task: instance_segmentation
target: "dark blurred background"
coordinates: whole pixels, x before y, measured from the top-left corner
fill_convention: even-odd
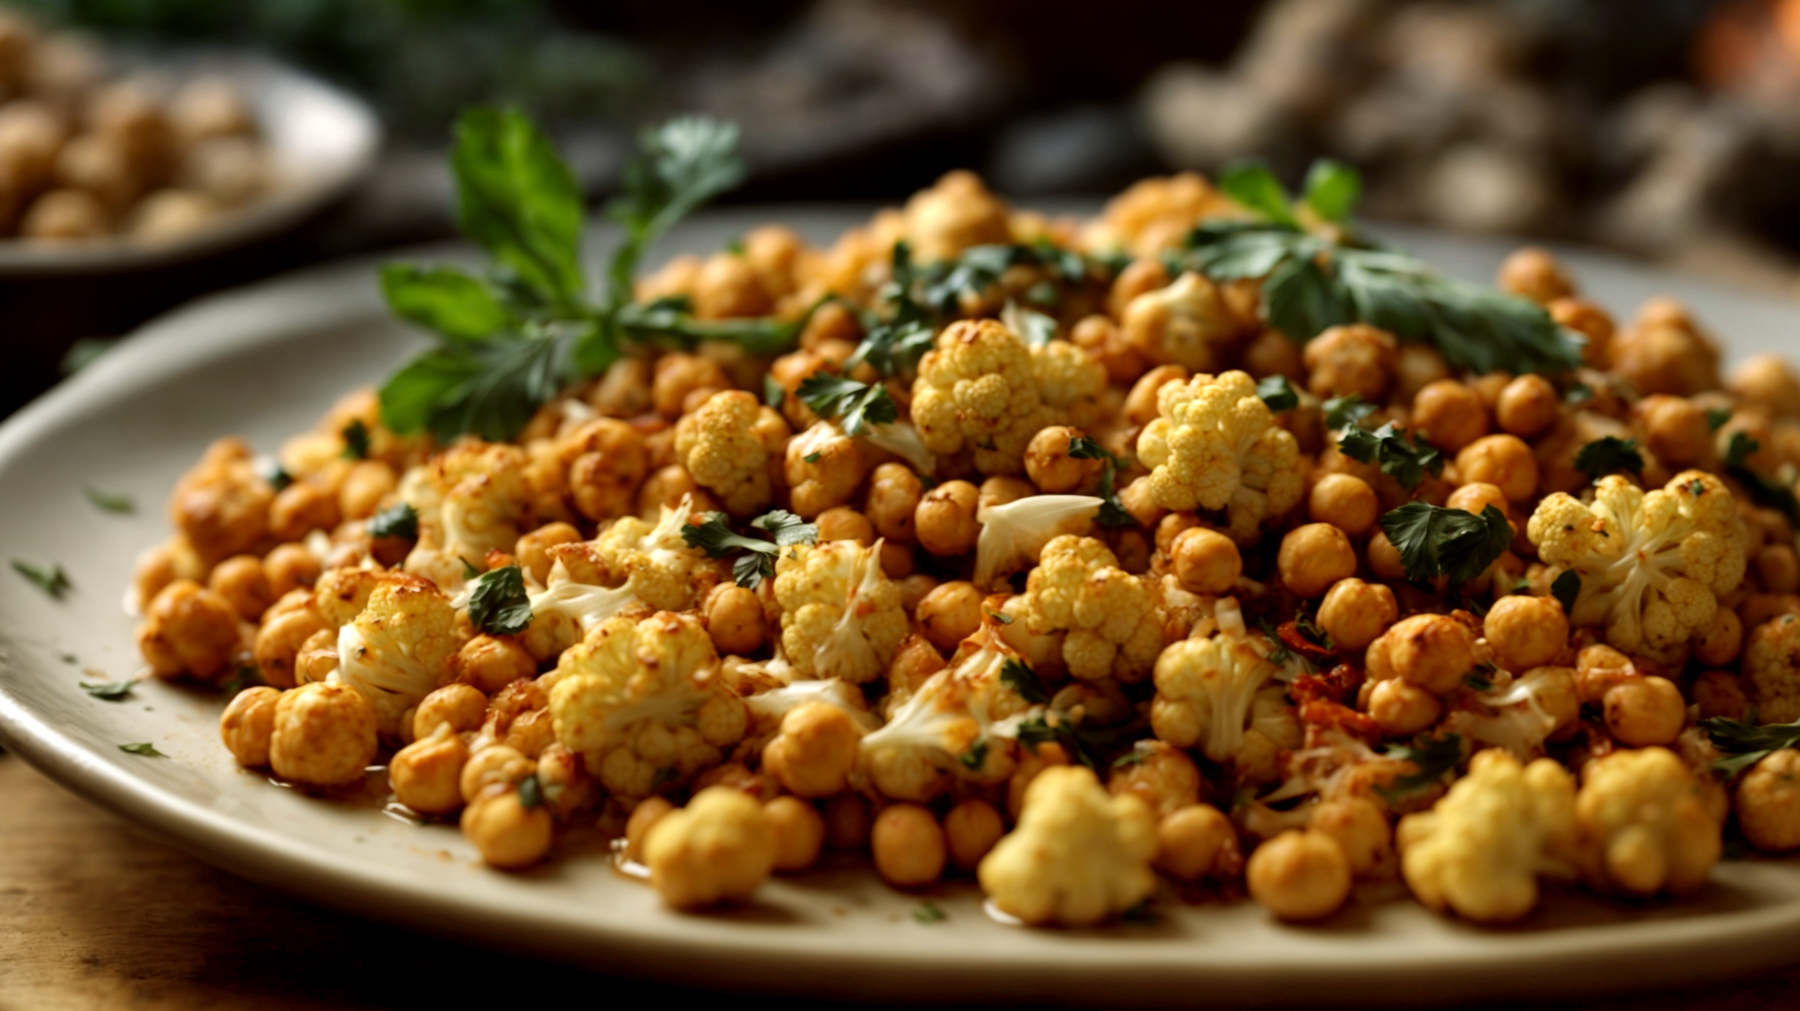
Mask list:
[[[854,0],[535,2],[531,0],[32,0],[19,5],[44,22],[133,47],[245,46],[270,53],[366,96],[383,116],[390,137],[378,168],[355,194],[298,230],[244,250],[130,276],[0,283],[0,322],[7,342],[0,415],[49,386],[71,341],[117,335],[194,296],[321,260],[452,235],[450,186],[441,155],[454,112],[467,102],[514,102],[549,125],[597,199],[610,188],[637,125],[677,111],[702,111],[742,122],[753,177],[730,201],[899,200],[950,168],[975,167],[1011,197],[1110,193],[1143,174],[1215,167],[1240,155],[1261,154],[1291,180],[1322,153],[1354,163],[1366,173],[1368,217],[1433,223],[1450,229],[1585,241],[1766,289],[1791,290],[1800,249],[1800,41],[1800,0],[1267,0],[955,3]]]

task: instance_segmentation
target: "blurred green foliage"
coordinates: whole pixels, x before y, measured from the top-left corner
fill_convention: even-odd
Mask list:
[[[150,44],[231,44],[264,50],[316,71],[365,95],[380,107],[391,127],[404,135],[441,139],[460,108],[475,103],[513,104],[550,123],[617,112],[643,91],[650,75],[650,65],[621,40],[561,26],[545,0],[12,0],[51,23],[89,30],[107,37]]]

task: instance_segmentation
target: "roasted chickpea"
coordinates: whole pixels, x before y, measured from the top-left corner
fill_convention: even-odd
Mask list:
[[[1516,530],[1518,524],[1512,523],[1510,502],[1498,486],[1484,482],[1471,482],[1458,487],[1445,501],[1446,507],[1462,510],[1480,516],[1489,505],[1505,515]]]
[[[813,805],[796,797],[780,796],[764,802],[764,814],[775,834],[775,857],[774,868],[777,872],[792,873],[808,869],[816,862],[824,843],[825,821]]]
[[[471,639],[461,647],[452,662],[453,671],[459,680],[490,696],[517,680],[534,677],[537,672],[537,663],[528,650],[514,637],[480,634]]]
[[[1353,538],[1363,536],[1373,528],[1380,515],[1380,501],[1374,490],[1362,479],[1348,474],[1332,473],[1323,476],[1313,485],[1308,502],[1309,515],[1315,522],[1331,524]]]
[[[1548,431],[1560,416],[1561,400],[1554,386],[1542,376],[1532,373],[1516,377],[1501,389],[1495,407],[1496,420],[1502,432],[1524,439],[1533,439]]]
[[[782,719],[779,732],[763,749],[763,768],[792,793],[807,798],[825,797],[844,791],[856,766],[862,730],[851,716],[842,709],[824,702],[808,702],[789,711]]]
[[[1343,531],[1328,523],[1313,523],[1295,529],[1284,536],[1279,552],[1277,564],[1283,582],[1293,593],[1306,598],[1322,597],[1335,582],[1354,575],[1357,565],[1355,553]]]
[[[656,410],[670,421],[681,417],[683,404],[694,391],[708,389],[716,391],[733,389],[732,385],[720,365],[710,359],[691,354],[677,352],[666,354],[656,361],[651,390],[651,398]]]
[[[1758,578],[1767,592],[1778,594],[1790,594],[1800,591],[1800,560],[1791,544],[1768,544],[1755,554],[1755,567]]]
[[[1352,881],[1350,862],[1341,845],[1331,835],[1315,830],[1288,830],[1265,842],[1252,853],[1246,867],[1247,884],[1252,898],[1280,919],[1301,922],[1320,919],[1338,910],[1348,899]]]
[[[919,603],[914,617],[927,639],[941,650],[950,650],[981,627],[984,594],[970,582],[958,580],[940,584],[925,596]]]
[[[966,872],[973,872],[981,861],[1006,832],[1000,813],[987,801],[971,797],[960,802],[949,811],[944,820],[944,829],[950,860],[955,867]]]
[[[1436,695],[1402,678],[1394,677],[1374,682],[1369,692],[1368,713],[1388,736],[1403,737],[1417,734],[1435,725],[1442,714],[1442,704]]]
[[[1027,474],[1039,490],[1047,494],[1072,493],[1098,478],[1105,461],[1092,458],[1078,459],[1070,454],[1071,443],[1083,435],[1080,429],[1069,426],[1049,426],[1039,431],[1027,446],[1024,463]]]
[[[1613,318],[1597,305],[1584,299],[1572,297],[1554,299],[1547,307],[1555,323],[1586,338],[1583,353],[1584,362],[1588,367],[1598,369],[1608,368],[1611,363],[1611,343],[1615,328]]]
[[[707,630],[720,654],[749,655],[761,648],[767,636],[767,630],[764,610],[754,591],[731,583],[724,583],[716,587],[705,596],[703,607]]]
[[[1115,322],[1107,316],[1097,314],[1083,317],[1070,330],[1070,341],[1083,349],[1106,369],[1110,382],[1123,385],[1135,381],[1144,371],[1146,364]]]
[[[1555,598],[1510,595],[1495,601],[1484,620],[1484,634],[1495,653],[1496,663],[1505,670],[1519,672],[1550,664],[1566,649],[1570,626],[1561,605]]]
[[[833,849],[856,851],[870,847],[873,816],[868,801],[858,794],[846,792],[838,794],[824,800],[822,813],[826,822],[826,844]]]
[[[640,863],[644,861],[643,846],[650,830],[662,817],[675,810],[675,805],[666,798],[659,796],[652,796],[636,803],[628,819],[625,832],[626,842],[625,856],[629,860]]]
[[[707,257],[694,281],[693,302],[696,316],[703,319],[764,316],[769,314],[773,307],[772,299],[760,282],[756,270],[746,258],[726,251]]]
[[[227,559],[216,566],[208,578],[209,589],[228,601],[244,620],[254,622],[259,620],[275,599],[270,587],[261,560],[252,555],[238,555]]]
[[[877,871],[885,881],[898,888],[918,888],[935,882],[942,876],[947,858],[947,846],[944,832],[927,808],[912,803],[900,803],[885,808],[875,820],[871,837],[873,856]]]
[[[1694,657],[1705,664],[1716,667],[1728,666],[1737,660],[1741,652],[1744,638],[1744,626],[1737,613],[1730,608],[1721,606],[1716,611],[1714,621],[1693,641]]]
[[[1393,674],[1438,695],[1445,695],[1461,685],[1463,676],[1474,667],[1474,637],[1466,626],[1447,616],[1425,614],[1412,616],[1397,623],[1371,646],[1371,676],[1375,665],[1373,650],[1382,650]]]
[[[1372,572],[1378,577],[1385,580],[1403,580],[1407,578],[1404,562],[1398,551],[1384,531],[1377,530],[1371,537],[1366,554]]]
[[[1139,742],[1130,756],[1133,761],[1115,767],[1107,778],[1107,790],[1115,796],[1130,794],[1139,797],[1159,820],[1182,808],[1199,803],[1201,786],[1200,772],[1193,760],[1180,749],[1160,741]]]
[[[272,596],[278,599],[294,589],[313,585],[321,574],[322,568],[317,558],[301,544],[284,544],[276,547],[263,559],[263,566]]]
[[[1750,356],[1729,375],[1727,386],[1745,404],[1773,418],[1793,417],[1800,416],[1800,378],[1782,355],[1773,353]]]
[[[1429,345],[1417,343],[1405,343],[1400,345],[1396,358],[1396,387],[1394,391],[1400,401],[1411,403],[1419,392],[1434,383],[1451,378],[1451,370],[1441,354]]]
[[[980,491],[968,481],[954,480],[939,485],[922,496],[915,514],[915,529],[919,544],[932,554],[942,557],[953,557],[966,554],[974,549],[981,528],[975,519]]]
[[[1338,842],[1348,860],[1352,876],[1359,878],[1370,877],[1393,865],[1395,855],[1392,828],[1381,808],[1372,800],[1360,796],[1325,800],[1314,809],[1309,828],[1330,836]]]
[[[1691,692],[1695,704],[1698,708],[1700,718],[1723,717],[1742,720],[1749,706],[1748,698],[1738,677],[1729,671],[1709,669],[1695,679]]]
[[[1513,502],[1521,502],[1533,497],[1537,489],[1539,473],[1536,457],[1529,446],[1515,435],[1493,435],[1479,439],[1465,447],[1456,456],[1456,468],[1464,483],[1480,482],[1495,485]]]
[[[875,528],[867,517],[848,506],[838,506],[819,513],[815,520],[821,542],[844,540],[855,541],[866,547],[872,545],[875,539]]]
[[[108,212],[95,196],[83,190],[59,189],[45,194],[33,202],[26,212],[19,226],[19,233],[26,238],[41,241],[62,241],[93,238],[108,234]]]
[[[1681,467],[1698,463],[1711,448],[1712,432],[1705,411],[1689,399],[1666,395],[1654,395],[1644,399],[1633,407],[1633,413],[1644,431],[1645,447],[1661,461],[1673,467]]]
[[[1208,878],[1232,878],[1241,871],[1243,863],[1237,834],[1228,817],[1210,805],[1195,804],[1177,810],[1161,818],[1157,825],[1158,848],[1155,863],[1158,869],[1179,880],[1196,881]]]
[[[878,465],[872,473],[864,512],[882,538],[902,544],[912,544],[916,539],[916,514],[924,492],[923,482],[911,468],[903,464],[890,462]]]
[[[416,708],[413,723],[413,735],[416,740],[424,740],[434,733],[440,723],[448,724],[453,732],[459,733],[475,731],[481,727],[488,704],[488,697],[472,685],[461,683],[453,683],[428,693]]]
[[[377,753],[377,718],[373,707],[358,691],[340,683],[306,684],[283,693],[277,703],[270,743],[270,764],[278,776],[291,781],[320,786],[341,785],[359,781]]]
[[[169,583],[151,602],[136,634],[140,654],[159,677],[171,678],[187,674],[200,679],[214,679],[229,670],[241,642],[238,612],[227,599],[193,581],[184,579]]]
[[[1115,279],[1108,295],[1108,315],[1115,320],[1123,319],[1126,307],[1139,296],[1167,286],[1171,279],[1161,260],[1151,255],[1131,262],[1123,268]]]
[[[464,809],[460,822],[462,832],[478,850],[484,862],[499,869],[521,869],[542,860],[553,842],[553,818],[543,803],[527,808],[515,789],[492,791],[477,798]]]
[[[310,532],[316,529],[328,531],[336,527],[341,519],[338,497],[334,492],[307,479],[293,483],[276,494],[269,511],[269,527],[271,534],[284,541],[301,541]]]
[[[440,723],[435,730],[424,735],[395,754],[388,765],[389,782],[398,801],[417,812],[428,815],[447,814],[464,806],[459,784],[462,768],[469,758],[467,746],[448,723]]]
[[[1497,286],[1509,293],[1546,305],[1557,299],[1572,296],[1575,292],[1574,285],[1561,265],[1551,253],[1541,247],[1527,246],[1515,251],[1504,261],[1498,272]]]
[[[1308,387],[1315,396],[1326,398],[1355,394],[1372,403],[1383,401],[1393,381],[1398,345],[1393,334],[1365,324],[1352,324],[1328,328],[1308,342],[1303,351],[1303,360],[1308,372]]]
[[[1672,682],[1658,676],[1644,676],[1623,681],[1607,690],[1603,698],[1605,721],[1610,733],[1622,743],[1635,747],[1673,744],[1684,725],[1686,704],[1679,690]]]
[[[275,711],[282,692],[274,687],[258,686],[239,692],[229,703],[221,716],[220,725],[221,739],[241,767],[254,768],[269,765],[270,748],[275,722]]]
[[[1244,367],[1255,376],[1281,375],[1299,384],[1304,378],[1304,368],[1300,346],[1277,330],[1262,328],[1244,349]]]
[[[1191,527],[1175,537],[1170,550],[1177,578],[1188,592],[1205,595],[1219,595],[1231,592],[1243,572],[1243,562],[1236,544],[1224,534],[1202,527]]]
[[[1337,581],[1326,594],[1318,608],[1318,622],[1339,649],[1352,652],[1364,650],[1399,619],[1398,605],[1392,590],[1384,585],[1368,583],[1353,577]]]
[[[471,803],[485,791],[496,785],[509,786],[517,783],[535,772],[537,764],[516,749],[506,745],[491,745],[473,753],[464,765],[459,778],[459,789],[465,803]]]
[[[1158,395],[1163,386],[1173,382],[1186,382],[1190,376],[1189,370],[1179,365],[1160,365],[1143,374],[1133,385],[1126,399],[1125,406],[1126,419],[1133,425],[1147,425],[1159,416]]]
[[[1456,452],[1489,433],[1488,413],[1480,398],[1473,389],[1455,380],[1443,379],[1425,386],[1414,399],[1411,421],[1425,440],[1448,452]]]

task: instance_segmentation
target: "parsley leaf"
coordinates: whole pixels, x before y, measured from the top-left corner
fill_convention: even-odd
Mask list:
[[[1569,385],[1564,395],[1564,402],[1572,407],[1594,400],[1595,392],[1590,385],[1580,382],[1574,382]]]
[[[475,578],[468,602],[469,617],[478,630],[493,635],[517,635],[529,626],[533,617],[521,570],[517,564],[489,570]]]
[[[342,454],[344,458],[360,460],[368,457],[370,450],[370,435],[366,426],[361,419],[352,419],[341,432],[341,437],[345,445]]]
[[[1323,409],[1326,426],[1332,430],[1342,430],[1356,425],[1376,411],[1376,406],[1365,402],[1359,394],[1351,394],[1344,396],[1332,398],[1324,402]]]
[[[1706,410],[1705,417],[1711,430],[1717,431],[1730,421],[1734,412],[1728,408],[1714,408]]]
[[[90,487],[83,488],[84,497],[92,504],[105,511],[124,514],[134,513],[135,509],[135,502],[128,494],[108,492]]]
[[[13,569],[53,599],[61,600],[72,584],[59,564],[40,564],[12,558],[11,563]]]
[[[1103,528],[1119,528],[1136,524],[1136,519],[1123,507],[1116,492],[1116,472],[1124,463],[1091,437],[1083,435],[1069,438],[1068,455],[1075,459],[1091,459],[1105,461],[1098,489],[1102,504],[1095,518]]]
[[[1712,768],[1730,777],[1734,777],[1774,751],[1800,746],[1800,721],[1784,724],[1753,725],[1725,717],[1713,717],[1700,720],[1699,725],[1708,735],[1715,747],[1727,756],[1713,762]]]
[[[1783,482],[1766,478],[1748,465],[1748,460],[1761,449],[1760,441],[1739,430],[1733,433],[1728,443],[1725,461],[1727,472],[1744,485],[1757,504],[1782,512],[1792,525],[1800,526],[1800,498],[1796,497],[1793,488]]]
[[[1028,703],[1037,704],[1049,704],[1050,695],[1038,676],[1024,663],[1016,659],[1008,658],[1001,665],[1000,680]]]
[[[1273,221],[1297,227],[1286,191],[1265,162],[1260,159],[1245,159],[1228,164],[1219,173],[1217,181],[1220,190],[1237,203]]]
[[[523,809],[528,810],[541,806],[545,800],[545,794],[543,784],[535,773],[522,778],[517,785],[517,793],[519,804]]]
[[[1413,437],[1398,425],[1391,422],[1372,432],[1354,425],[1344,429],[1338,440],[1338,449],[1346,456],[1364,463],[1377,465],[1382,473],[1394,478],[1408,490],[1415,489],[1428,473],[1434,476],[1442,474],[1446,461],[1438,450]]]
[[[763,381],[764,402],[766,406],[779,410],[784,402],[786,394],[785,390],[771,374],[764,374]]]
[[[290,486],[293,482],[293,478],[278,461],[271,457],[258,457],[254,462],[253,469],[278,492]]]
[[[1436,785],[1460,763],[1462,757],[1461,740],[1458,734],[1450,734],[1440,738],[1426,740],[1422,746],[1399,744],[1390,745],[1382,752],[1385,756],[1408,762],[1415,766],[1415,772],[1396,777],[1389,785],[1376,787],[1376,792],[1392,804],[1427,790]]]
[[[454,267],[431,267],[402,263],[391,263],[383,266],[380,273],[381,288],[389,308],[395,315],[453,340],[480,340],[506,327],[511,317],[488,285]]]
[[[1259,396],[1272,412],[1277,413],[1292,410],[1298,406],[1299,402],[1298,394],[1285,376],[1271,375],[1258,382],[1256,389]]]
[[[947,915],[933,902],[929,900],[924,900],[912,910],[911,915],[914,920],[923,924],[929,924],[942,922],[948,919]]]
[[[1115,457],[1095,440],[1085,435],[1070,437],[1067,451],[1070,458],[1077,459],[1084,459],[1101,460],[1111,464],[1115,463]]]
[[[1551,595],[1562,605],[1565,615],[1571,615],[1578,599],[1582,588],[1582,581],[1578,573],[1573,570],[1567,570],[1556,577],[1551,588]]]
[[[262,685],[266,683],[261,676],[259,668],[254,664],[238,664],[233,674],[222,683],[221,687],[227,698],[233,698],[247,688]]]
[[[1606,436],[1582,446],[1574,459],[1575,467],[1587,473],[1595,480],[1612,473],[1627,472],[1640,476],[1644,467],[1644,460],[1635,440]]]
[[[1479,516],[1457,509],[1439,507],[1421,502],[1410,502],[1384,515],[1379,522],[1400,555],[1408,578],[1423,581],[1446,575],[1455,586],[1479,577],[1512,543],[1513,533],[1503,513],[1489,504]]]
[[[479,243],[535,293],[560,309],[574,309],[585,286],[579,256],[579,241],[584,219],[582,194],[573,175],[550,142],[525,116],[514,110],[479,108],[463,111],[456,124],[452,164],[457,183],[459,219],[463,232]]]
[[[121,701],[131,693],[135,685],[135,680],[123,680],[121,681],[96,683],[82,682],[78,685],[91,696],[107,701]]]
[[[893,423],[899,419],[898,408],[882,384],[868,384],[823,372],[816,372],[802,381],[796,391],[799,398],[822,418],[840,420],[845,434],[856,435],[866,433],[873,425]]]
[[[781,547],[797,544],[817,544],[818,528],[783,510],[773,510],[751,521],[750,526],[769,532],[773,540],[763,540],[738,534],[730,530],[724,513],[709,513],[703,523],[689,523],[682,528],[683,539],[690,546],[699,548],[712,558],[724,558],[737,551],[750,552],[736,559],[733,566],[734,580],[741,586],[754,589],[766,578],[773,578],[776,558]]]
[[[167,758],[168,756],[158,751],[152,743],[131,743],[118,746],[121,751],[137,755],[149,757],[160,757]]]
[[[985,737],[974,742],[959,758],[962,765],[971,770],[979,770],[984,766],[990,750],[990,745]]]
[[[1359,173],[1343,163],[1330,159],[1318,159],[1311,165],[1303,186],[1301,201],[1320,217],[1328,221],[1343,223],[1347,220],[1361,197],[1361,181]]]
[[[404,540],[416,540],[419,534],[417,513],[409,503],[401,501],[376,513],[369,521],[368,532],[371,538],[396,538]]]

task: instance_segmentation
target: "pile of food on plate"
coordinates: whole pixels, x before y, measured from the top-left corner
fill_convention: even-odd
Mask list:
[[[184,236],[266,193],[270,184],[269,155],[245,97],[229,79],[198,75],[179,81],[145,73],[123,76],[110,71],[108,58],[86,40],[70,35],[42,35],[29,20],[0,7],[0,235],[45,243],[123,236],[152,243]]]
[[[178,483],[169,506],[177,534],[144,554],[136,577],[142,654],[158,676],[232,684],[220,731],[236,762],[328,797],[382,773],[397,802],[426,819],[453,819],[490,866],[522,869],[551,855],[564,828],[600,826],[678,909],[748,899],[769,876],[806,870],[826,848],[864,853],[901,890],[973,874],[995,910],[1032,925],[1087,926],[1134,911],[1156,894],[1253,898],[1283,920],[1315,920],[1399,880],[1427,907],[1482,923],[1525,917],[1548,880],[1629,898],[1693,892],[1732,839],[1771,853],[1800,845],[1800,523],[1800,379],[1778,358],[1754,358],[1724,379],[1718,342],[1678,303],[1652,299],[1620,327],[1541,249],[1509,257],[1495,289],[1454,279],[1355,230],[1356,174],[1322,162],[1296,200],[1259,166],[1141,181],[1087,222],[1015,210],[960,171],[821,248],[777,225],[639,277],[639,258],[664,228],[741,176],[732,127],[681,119],[650,133],[608,213],[623,235],[596,292],[580,261],[581,194],[549,143],[517,114],[484,110],[463,117],[454,154],[465,230],[494,256],[490,272],[395,264],[381,278],[391,306],[439,340],[375,390],[352,393],[270,458],[223,438]]]

